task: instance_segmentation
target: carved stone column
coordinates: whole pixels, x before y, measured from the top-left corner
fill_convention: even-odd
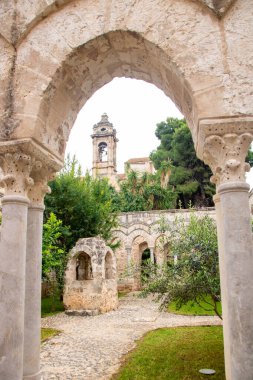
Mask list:
[[[0,141],[0,165],[3,173],[0,179],[0,187],[4,187],[5,193],[2,202],[2,219],[0,253],[0,379],[9,380],[21,380],[23,376],[24,322],[25,288],[25,274],[27,239],[27,229],[28,207],[29,203],[28,194],[29,191],[37,180],[37,178],[34,174],[42,162],[54,172],[58,171],[62,166],[60,159],[54,156],[49,152],[29,138],[6,141]],[[29,226],[35,233],[34,239],[38,242],[36,236],[41,239],[41,226],[42,221],[40,215],[40,220],[35,223],[34,227],[31,226],[31,219],[29,216]],[[34,272],[38,275],[38,268],[31,267],[29,275]],[[39,201],[39,197],[35,198],[30,194],[33,203]],[[28,232],[28,239],[32,239],[32,233]],[[36,277],[40,282],[40,277]],[[38,190],[38,182],[36,187]]]
[[[32,167],[32,160],[30,155],[23,154],[21,151],[14,153],[2,153],[0,156],[0,163],[3,173],[0,183],[5,190],[5,194],[2,200],[2,225],[1,234],[0,257],[0,318],[1,322],[0,337],[0,378],[7,380],[18,380],[22,379],[23,370],[24,306],[25,284],[25,267],[26,245],[27,211],[29,201],[27,197],[28,188],[34,183],[30,175]]]
[[[252,350],[253,334],[253,262],[251,220],[249,208],[249,186],[245,181],[245,171],[249,170],[249,165],[244,162],[248,149],[253,138],[252,129],[252,123],[238,124],[234,121],[234,128],[231,121],[228,126],[224,121],[217,125],[209,126],[209,132],[205,139],[203,156],[205,163],[210,166],[214,174],[211,180],[217,185],[217,195],[215,199],[217,212],[217,217],[222,298],[224,329],[226,380],[251,380],[253,372],[253,354]]]
[[[39,160],[34,166],[31,175],[34,181],[34,185],[29,188],[28,196],[30,200],[30,204],[28,209],[27,236],[26,263],[25,299],[24,343],[24,358],[23,379],[30,380],[38,380],[41,378],[40,371],[40,338],[41,316],[41,263],[43,217],[44,205],[44,197],[46,193],[50,191],[47,183],[51,176],[49,169],[44,166]]]

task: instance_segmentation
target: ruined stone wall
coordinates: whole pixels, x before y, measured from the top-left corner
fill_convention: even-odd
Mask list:
[[[158,230],[158,223],[161,218],[165,218],[168,223],[173,223],[177,217],[182,217],[187,221],[193,211],[198,216],[208,215],[215,220],[216,218],[215,208],[201,208],[203,209],[191,210],[169,210],[151,211],[135,212],[121,213],[119,216],[119,225],[113,234],[115,240],[119,240],[121,245],[115,252],[117,262],[118,274],[118,289],[123,290],[127,289],[132,290],[137,290],[140,286],[140,281],[138,273],[134,273],[133,267],[138,267],[141,262],[141,255],[144,247],[151,249],[155,260],[158,264],[162,264],[166,258],[160,248],[161,244],[159,242],[162,234]],[[128,267],[132,268],[130,271],[130,277],[128,274]]]
[[[78,240],[75,247],[71,250],[66,272],[65,277],[64,295],[63,300],[66,310],[90,311],[90,310],[103,313],[118,307],[117,282],[117,273],[115,256],[110,248],[106,246],[104,240],[100,238],[84,238]],[[82,267],[82,272],[78,266],[78,261],[82,255],[90,261]],[[106,259],[110,257],[109,261]],[[78,274],[78,268],[80,273]]]

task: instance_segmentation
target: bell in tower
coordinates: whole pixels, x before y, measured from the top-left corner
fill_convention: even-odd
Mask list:
[[[113,124],[109,122],[108,117],[106,113],[101,116],[101,120],[93,126],[93,133],[91,136],[93,140],[93,158],[92,173],[93,177],[108,177],[111,183],[115,182],[116,168],[116,146],[117,144],[116,131],[113,127]]]

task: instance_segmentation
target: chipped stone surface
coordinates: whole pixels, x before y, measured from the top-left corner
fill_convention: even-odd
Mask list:
[[[66,143],[78,111],[94,92],[117,76],[122,76],[145,80],[154,84],[165,92],[176,104],[185,116],[192,131],[194,141],[197,146],[199,120],[206,118],[252,115],[251,84],[253,80],[252,59],[253,33],[250,32],[252,2],[239,0],[201,0],[197,1],[151,0],[110,1],[50,0],[16,0],[15,4],[6,0],[1,4],[0,15],[1,26],[7,24],[3,29],[2,36],[7,44],[15,44],[16,53],[13,83],[15,89],[10,107],[14,111],[11,138],[33,137],[59,157],[63,157]],[[11,89],[4,86],[5,99],[9,98]],[[3,71],[10,72],[4,68],[8,63],[4,62]],[[4,112],[0,101],[0,114]],[[8,123],[1,127],[7,128]]]
[[[161,232],[159,232],[157,223],[163,218],[170,224],[172,225],[177,218],[182,218],[187,222],[189,219],[192,211],[188,210],[163,210],[136,212],[121,213],[118,217],[118,227],[113,232],[114,239],[120,241],[120,247],[115,250],[115,255],[117,260],[118,282],[118,290],[138,290],[140,287],[140,274],[136,270],[133,275],[126,276],[129,264],[138,268],[141,264],[142,253],[147,248],[153,251],[153,256],[157,265],[163,265],[166,259],[165,254],[166,250],[163,249],[165,243]],[[194,210],[195,214],[200,217],[206,215],[208,215],[215,220],[216,216],[214,208],[203,208]]]
[[[75,246],[70,252],[69,259],[65,275],[65,280],[63,300],[66,310],[78,311],[82,314],[89,313],[92,309],[95,313],[99,312],[103,313],[117,308],[118,304],[116,258],[111,248],[105,245],[105,241],[101,238],[93,237],[95,238],[83,238],[78,240]]]
[[[118,310],[94,317],[73,317],[67,316],[63,313],[50,317],[42,319],[42,327],[51,327],[62,330],[63,332],[42,345],[41,354],[41,361],[43,380],[109,380],[112,374],[117,372],[124,354],[131,350],[135,345],[135,341],[141,337],[148,331],[158,328],[165,327],[220,324],[222,322],[216,317],[197,317],[181,316],[158,311],[158,305],[149,299],[139,299],[134,293],[120,300],[120,305]]]

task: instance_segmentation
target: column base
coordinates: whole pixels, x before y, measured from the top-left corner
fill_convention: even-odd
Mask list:
[[[42,376],[41,371],[38,372],[34,374],[28,375],[23,376],[23,380],[41,380],[42,378]]]

